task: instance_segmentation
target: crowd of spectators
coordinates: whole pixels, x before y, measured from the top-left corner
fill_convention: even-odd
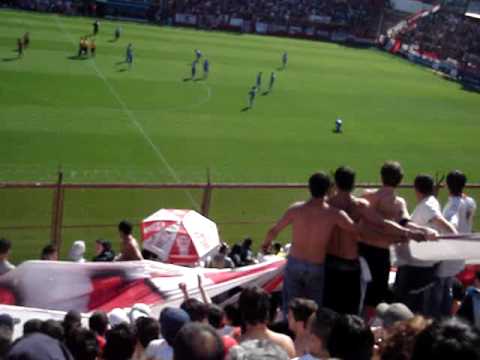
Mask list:
[[[457,61],[457,63],[476,67],[480,73],[480,20],[466,16],[462,13],[458,13],[441,8],[439,11],[434,12],[427,16],[421,17],[415,22],[415,26],[402,33],[399,38],[402,42],[413,46],[424,52],[435,54],[438,58],[444,60],[449,58]]]

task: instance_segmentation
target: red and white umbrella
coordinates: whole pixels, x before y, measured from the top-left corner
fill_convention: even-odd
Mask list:
[[[213,221],[192,210],[170,209],[161,209],[142,221],[142,228],[143,248],[157,255],[164,262],[175,264],[188,265],[194,265],[200,261],[205,259],[207,255],[219,247],[220,243],[217,226]]]

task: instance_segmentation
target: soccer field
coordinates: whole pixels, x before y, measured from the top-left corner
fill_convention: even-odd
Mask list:
[[[304,182],[312,171],[320,169],[330,171],[345,163],[357,169],[358,181],[378,181],[378,169],[385,159],[401,160],[409,183],[418,172],[436,173],[458,168],[466,172],[471,182],[480,182],[476,154],[480,132],[478,111],[480,95],[462,90],[459,84],[447,81],[422,68],[374,49],[359,49],[328,43],[201,31],[122,23],[123,34],[119,41],[113,42],[113,32],[118,23],[102,21],[97,41],[96,59],[75,59],[80,37],[92,32],[92,19],[74,18],[0,10],[0,181],[54,181],[58,169],[63,168],[66,182],[205,182],[207,167],[214,182]],[[201,192],[167,191],[78,191],[66,193],[65,225],[112,224],[125,217],[137,221],[160,207],[196,207],[201,199]],[[306,196],[304,191],[222,191],[213,193],[211,217],[220,223],[221,236],[232,243],[249,234],[258,242],[270,224],[292,200]],[[2,228],[25,225],[48,225],[50,221],[51,191],[0,190],[0,224]],[[0,232],[14,241],[14,261],[38,256],[39,247],[48,242],[49,229],[5,230]],[[75,239],[87,239],[90,249],[98,236],[116,240],[114,228],[93,227],[86,230],[74,227],[64,230],[65,247]],[[263,86],[267,86],[270,73],[275,70],[277,78],[273,92],[267,95],[258,94],[253,110],[243,111],[247,103],[247,94],[259,71],[263,72]],[[208,80],[186,81],[197,47],[212,64]],[[23,58],[16,59],[16,39],[30,31],[31,43]],[[135,59],[130,71],[123,62],[127,43],[133,43]],[[339,135],[332,132],[337,115],[344,120],[344,133]],[[278,70],[284,50],[290,55],[286,71]]]

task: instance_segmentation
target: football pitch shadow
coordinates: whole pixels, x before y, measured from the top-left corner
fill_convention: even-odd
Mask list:
[[[251,108],[247,106],[247,107],[242,108],[241,111],[241,112],[245,112],[250,110]]]
[[[20,59],[20,57],[16,56],[17,57],[3,58],[2,61],[4,62],[8,62],[15,61]]]

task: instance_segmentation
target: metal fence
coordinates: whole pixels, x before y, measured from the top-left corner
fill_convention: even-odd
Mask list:
[[[72,241],[81,239],[86,241],[90,257],[94,248],[94,241],[98,238],[117,239],[116,226],[119,220],[126,218],[138,225],[142,219],[161,208],[189,208],[194,209],[211,218],[218,224],[220,235],[224,240],[231,243],[239,241],[246,236],[252,237],[257,244],[263,239],[267,230],[291,203],[308,197],[307,185],[296,183],[215,183],[208,180],[203,183],[176,184],[130,183],[64,183],[63,174],[59,173],[57,182],[12,182],[0,183],[0,235],[10,238],[14,242],[13,260],[18,261],[38,257],[41,247],[47,243],[54,242],[64,257]],[[402,185],[399,190],[400,195],[404,196],[412,207],[416,202],[411,185]],[[474,184],[467,187],[470,196],[480,201],[480,184]],[[447,195],[440,181],[436,181],[440,201],[445,202]],[[358,192],[365,188],[378,188],[380,184],[368,183],[357,184]],[[284,232],[279,241],[289,241],[289,232]]]

